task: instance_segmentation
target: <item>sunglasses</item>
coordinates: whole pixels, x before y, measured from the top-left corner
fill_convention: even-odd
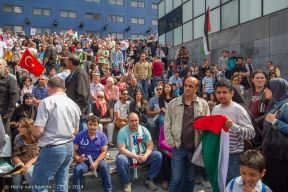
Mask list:
[[[163,89],[156,89],[158,91]]]
[[[40,82],[40,80],[44,81],[46,79],[39,79]]]
[[[102,96],[97,96],[97,98],[105,98]]]
[[[128,93],[124,93],[121,95],[128,95]]]

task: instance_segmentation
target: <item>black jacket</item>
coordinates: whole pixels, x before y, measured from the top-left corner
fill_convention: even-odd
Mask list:
[[[8,74],[4,73],[1,77],[0,75],[0,114],[3,116],[1,117],[5,116],[10,119],[15,108],[16,102],[18,101],[19,97],[19,93],[16,80]]]
[[[65,80],[66,92],[67,96],[75,102],[79,107],[81,111],[81,119],[83,119],[87,117],[89,113],[89,101],[90,89],[90,85],[88,75],[83,69],[79,67],[75,69],[75,71],[70,74]]]
[[[110,116],[110,112],[108,103],[106,103],[107,112],[103,115],[105,116],[101,116],[102,108],[100,105],[100,109],[97,108],[95,102],[92,104],[92,110],[94,115],[100,118],[109,118]]]

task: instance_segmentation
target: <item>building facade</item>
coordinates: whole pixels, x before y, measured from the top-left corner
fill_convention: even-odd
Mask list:
[[[211,59],[211,64],[217,64],[223,50],[231,52],[236,51],[238,56],[245,58],[250,57],[255,68],[259,68],[268,71],[266,68],[266,62],[271,60],[281,71],[281,76],[288,80],[288,50],[287,46],[288,40],[288,0],[161,0],[158,5],[158,11],[159,43],[167,42],[170,46],[168,60],[174,60],[176,52],[182,44],[187,48],[190,54],[188,65],[191,65],[194,60],[200,67],[203,63],[203,59],[201,55],[202,47],[202,38],[204,31],[204,26],[205,12],[208,6],[210,7],[210,13],[212,33],[211,37],[211,54],[206,57]]]
[[[158,27],[157,9],[159,0],[45,0],[2,0],[0,5],[2,10],[0,14],[0,25],[3,30],[9,29],[14,32],[19,32],[24,31],[29,36],[31,28],[36,28],[36,34],[43,34],[47,32],[50,34],[54,32],[64,32],[64,33],[70,29],[77,31],[78,35],[85,33],[94,36],[104,37],[109,34],[119,39],[126,38],[143,38],[148,35],[150,31],[154,34]]]

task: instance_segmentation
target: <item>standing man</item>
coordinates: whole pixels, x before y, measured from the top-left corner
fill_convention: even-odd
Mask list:
[[[246,58],[246,62],[245,66],[250,75],[248,78],[247,76],[248,83],[249,81],[249,77],[250,79],[252,74],[254,71],[254,67],[251,63],[251,58],[247,57],[249,58]]]
[[[69,169],[70,162],[73,154],[73,146],[72,141],[74,137],[78,132],[79,121],[81,112],[77,104],[67,97],[65,93],[65,84],[63,80],[59,78],[53,78],[48,81],[48,89],[49,97],[45,98],[40,104],[38,108],[37,115],[32,132],[33,137],[38,138],[38,145],[41,149],[35,164],[34,165],[32,180],[32,191],[34,192],[47,191],[46,186],[49,186],[49,179],[54,175],[56,191],[68,191]]]
[[[243,59],[242,57],[238,57],[237,60],[237,65],[233,68],[231,74],[232,72],[232,76],[233,75],[239,74],[242,78],[242,80],[240,84],[244,86],[246,90],[250,87],[249,86],[248,82],[247,77],[250,77],[250,73],[247,70],[245,66],[243,66]]]
[[[49,71],[50,73],[51,68],[55,68],[56,70],[56,56],[57,58],[56,50],[57,49],[53,48],[53,40],[51,39],[47,39],[46,41],[47,47],[45,51],[44,56],[43,64],[45,68],[46,72],[45,73],[46,76],[49,76]]]
[[[150,166],[149,171],[145,180],[145,183],[151,191],[156,191],[157,187],[153,181],[157,176],[161,168],[162,162],[162,154],[158,151],[154,151],[154,145],[149,132],[145,127],[139,125],[139,116],[133,112],[128,115],[128,125],[124,127],[119,131],[117,139],[117,143],[119,154],[116,159],[116,167],[117,171],[121,178],[121,182],[124,186],[124,192],[131,192],[130,173],[129,169],[134,163],[145,166]]]
[[[123,68],[122,63],[123,65],[124,59],[124,57],[122,51],[120,49],[120,45],[117,44],[116,47],[116,49],[114,49],[111,51],[110,58],[111,63],[114,64],[114,67],[117,63],[120,67],[120,70],[124,69]]]
[[[153,59],[153,65],[152,63],[153,73],[153,87],[155,88],[157,86],[158,82],[158,80],[162,79],[162,73],[164,68],[164,64],[161,60],[159,56],[160,55],[155,55]]]
[[[81,111],[80,123],[79,127],[79,131],[82,131],[86,129],[86,117],[88,116],[89,112],[89,104],[90,86],[88,78],[88,74],[79,66],[80,64],[80,60],[78,56],[74,54],[70,54],[65,61],[68,69],[71,71],[71,74],[66,78],[65,82],[66,88],[66,92],[67,96],[75,102],[79,107]]]
[[[110,192],[112,189],[110,170],[105,160],[106,154],[107,156],[107,152],[108,146],[107,148],[108,141],[106,135],[100,131],[97,130],[99,125],[99,118],[95,115],[87,117],[87,126],[88,130],[86,130],[76,135],[73,144],[74,151],[73,158],[77,162],[74,169],[73,174],[73,192],[80,192],[82,183],[83,174],[88,172],[89,170],[96,171],[96,170],[100,173],[102,184],[103,190],[106,192]],[[92,166],[88,159],[88,155],[91,155],[93,162]]]
[[[230,79],[233,74],[232,72],[231,72],[236,65],[237,63],[236,51],[232,51],[232,58],[231,56],[228,60],[229,70],[228,76],[225,77],[228,79]]]
[[[178,97],[171,101],[170,101],[166,110],[164,125],[165,129],[164,130],[165,140],[167,144],[173,147],[171,164],[172,170],[172,177],[169,188],[169,192],[182,191],[186,191],[193,192],[197,166],[191,163],[191,159],[194,153],[200,142],[201,138],[200,131],[193,129],[193,122],[196,117],[209,115],[210,113],[208,105],[206,101],[196,96],[196,93],[198,89],[199,81],[194,77],[189,77],[185,80],[184,89],[184,93],[182,96]]]
[[[223,71],[225,72],[225,76],[227,79],[229,72],[228,57],[225,56],[227,55],[226,51],[222,51],[222,56],[219,58],[218,63],[218,69],[219,71]]]
[[[228,119],[224,126],[229,129],[230,146],[229,159],[228,172],[227,174],[226,185],[234,178],[240,175],[240,172],[238,162],[238,158],[244,150],[244,139],[252,139],[255,135],[255,131],[251,122],[250,118],[248,114],[244,108],[238,104],[232,101],[232,98],[234,94],[233,86],[230,80],[226,79],[222,79],[215,84],[216,90],[216,96],[221,105],[216,105],[213,109],[211,115],[225,115]]]
[[[1,58],[0,59],[0,112],[2,121],[5,128],[5,133],[10,136],[10,118],[11,118],[17,102],[19,98],[19,93],[16,80],[5,72],[5,66],[7,66],[7,63],[5,59]]]
[[[84,46],[83,50],[86,54],[87,60],[84,64],[84,69],[87,73],[88,75],[89,73],[90,66],[92,62],[93,51],[90,47],[89,41],[86,40],[84,44]]]
[[[141,53],[140,56],[140,61],[136,63],[135,68],[134,74],[137,79],[138,79],[138,83],[142,86],[144,93],[144,99],[147,99],[148,97],[148,87],[149,79],[151,78],[152,72],[152,68],[149,62],[146,61],[146,57],[145,53]]]
[[[65,43],[64,45],[63,43],[62,52],[59,52],[58,55],[58,60],[60,60],[60,67],[64,65],[66,59],[70,53],[69,50],[68,44]]]

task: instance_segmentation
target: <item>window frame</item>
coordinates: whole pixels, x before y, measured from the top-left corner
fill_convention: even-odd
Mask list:
[[[92,3],[102,3],[102,0],[98,0],[101,2],[95,2],[95,0],[90,0],[92,1],[86,0],[85,1],[85,2]]]
[[[144,40],[145,36],[145,34],[141,35],[143,34],[131,34],[131,40],[135,40],[138,38]],[[138,36],[134,39],[132,37],[132,36]],[[139,37],[140,36],[142,37]]]
[[[145,23],[145,18],[131,17],[130,22],[132,24],[133,24],[145,25],[146,21]],[[137,23],[132,23],[132,19],[137,19]],[[142,24],[143,23],[139,23],[139,19],[143,19],[144,21],[144,23]]]
[[[152,6],[151,8],[154,10],[158,10],[158,4],[154,3],[153,2],[151,6]],[[157,8],[153,8],[153,7],[154,6],[152,5],[157,6]]]
[[[139,8],[145,8],[146,6],[145,7],[145,2],[143,1],[139,1],[131,0],[130,6],[132,7]],[[139,3],[143,3],[144,5],[144,7],[139,6],[138,2]],[[132,6],[133,1],[135,3],[137,3],[137,6]]]
[[[97,13],[89,13],[85,12],[84,16],[85,20],[89,20],[98,21],[102,21],[102,15]],[[86,14],[88,14],[92,15],[92,19],[88,19],[86,18]],[[97,16],[95,15],[99,16],[100,19],[98,20],[94,19],[94,16]]]
[[[40,34],[38,35],[42,35],[46,32],[43,32],[43,29],[49,29],[50,31],[49,35],[50,34],[52,33],[52,28],[46,27],[33,26],[32,28],[36,28],[34,29],[38,28],[41,29],[41,33],[37,33],[37,29],[35,33],[36,35]]]
[[[85,34],[90,35],[94,38],[95,37],[97,36],[97,34],[98,33],[101,35],[98,35],[98,37],[101,38],[102,34],[101,31],[87,30],[85,30]],[[92,35],[91,33],[92,31]],[[95,35],[96,36],[94,36],[94,35]]]
[[[60,10],[59,15],[60,13],[60,18],[66,18],[73,19],[77,19],[78,17],[78,15],[76,11],[70,11],[64,10]],[[68,13],[68,17],[63,17],[61,16],[61,12],[67,12]],[[70,14],[71,13],[73,13],[71,12],[76,13],[76,18],[70,17],[69,18]]]
[[[109,15],[108,18],[109,23],[110,22],[123,23],[124,23],[124,16],[114,15]],[[123,18],[123,22],[118,22],[118,17],[122,17]],[[116,17],[116,21],[113,21],[109,19],[112,17],[115,16]]]
[[[33,7],[32,9],[32,13],[33,15],[42,16],[51,17],[52,15],[52,10],[50,9],[43,8]],[[40,9],[41,10],[41,14],[40,15],[36,14],[34,14],[34,9]],[[43,15],[43,10],[49,10],[50,11],[50,15]]]
[[[110,5],[123,6],[124,6],[124,0],[115,0],[115,5],[114,3],[110,3],[111,0],[108,0],[108,4]],[[118,1],[122,1],[122,4],[118,4]]]
[[[151,22],[152,27],[153,26],[158,26],[158,20],[159,19],[152,19]],[[153,22],[154,21],[156,21],[157,23],[157,25],[154,25]]]
[[[24,10],[23,6],[19,6],[13,5],[3,4],[2,7],[3,12],[6,13],[22,14],[24,14]],[[21,8],[22,12],[20,13],[14,11],[14,8],[17,7]],[[11,7],[12,8],[12,12],[5,11],[5,5],[7,7]]]
[[[109,32],[110,37],[114,37],[114,40],[118,39],[118,40],[124,39],[124,35],[124,33],[113,32]],[[119,38],[121,39],[118,38],[118,34],[121,34],[123,37],[123,38]],[[114,35],[112,34],[116,34],[116,36]]]
[[[15,32],[15,27],[22,27],[22,30],[19,32],[24,31],[24,25],[15,25],[7,24],[3,24],[3,32],[7,30],[8,29],[10,29],[11,32]],[[12,26],[13,30],[11,30],[10,26],[11,28]],[[8,25],[9,27],[7,27]]]

